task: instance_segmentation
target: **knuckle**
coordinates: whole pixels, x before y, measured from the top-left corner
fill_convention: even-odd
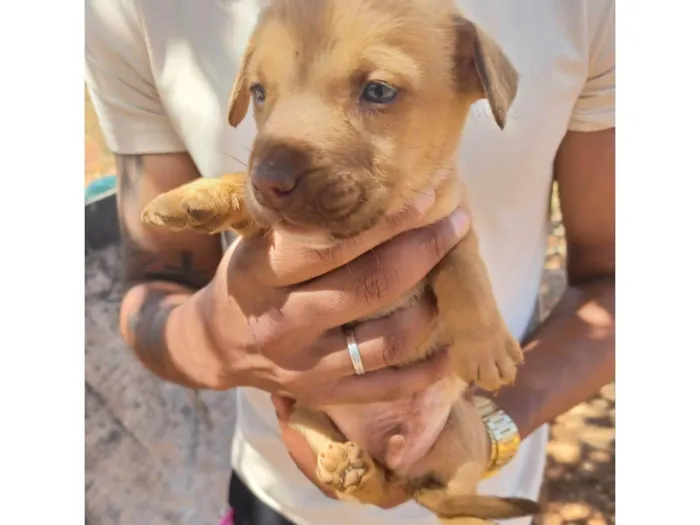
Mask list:
[[[357,285],[357,295],[365,300],[365,302],[370,303],[381,301],[396,287],[398,280],[395,270],[389,267],[382,265],[380,261],[376,259],[371,259],[365,266]]]
[[[259,352],[266,355],[278,348],[281,342],[280,331],[271,327],[266,327],[263,329],[254,328],[252,337]]]
[[[400,361],[402,355],[405,347],[405,341],[403,336],[398,334],[393,330],[391,330],[385,334],[382,339],[382,359],[384,366],[390,366],[396,364]]]
[[[276,375],[277,375],[277,383],[280,388],[281,389],[298,395],[298,387],[300,383],[298,373],[285,370],[279,370]]]
[[[415,326],[409,319],[410,313],[407,309],[395,313],[386,320],[386,329],[382,338],[382,353],[385,366],[399,364],[403,359],[406,353],[414,347]]]
[[[444,235],[439,227],[435,227],[426,231],[425,247],[431,256],[437,260],[440,260],[447,253],[447,243]]]
[[[424,231],[423,246],[435,259],[440,260],[446,255],[458,240],[454,234],[452,228],[447,220],[442,220],[423,230]]]
[[[265,350],[295,347],[301,344],[304,339],[299,337],[300,333],[304,333],[303,321],[306,317],[289,315],[284,311],[272,311],[264,314],[258,317],[250,317],[247,321],[250,330],[255,340],[260,348]]]

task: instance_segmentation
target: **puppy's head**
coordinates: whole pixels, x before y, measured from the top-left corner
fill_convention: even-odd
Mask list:
[[[469,106],[479,98],[488,98],[496,123],[502,128],[516,91],[517,74],[498,46],[470,21],[458,14],[448,0],[275,0],[262,15],[246,51],[230,98],[229,123],[235,127],[253,105],[258,132],[250,157],[247,199],[256,221],[294,234],[303,242],[319,244],[353,236],[374,225],[383,215],[397,211],[420,192],[437,185],[451,164]]]

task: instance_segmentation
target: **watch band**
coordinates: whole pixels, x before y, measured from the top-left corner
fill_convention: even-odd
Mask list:
[[[474,396],[474,402],[485,425],[491,441],[491,456],[489,464],[484,475],[484,479],[494,475],[515,456],[519,447],[521,441],[519,431],[513,420],[504,412],[491,400],[487,398],[479,396]]]

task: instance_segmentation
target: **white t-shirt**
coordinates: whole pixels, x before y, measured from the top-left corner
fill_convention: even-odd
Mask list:
[[[460,159],[470,190],[473,219],[478,228],[482,251],[501,312],[515,336],[522,337],[536,303],[547,240],[548,210],[555,152],[567,130],[593,131],[614,127],[615,107],[614,0],[458,0],[463,12],[480,25],[501,45],[521,75],[520,88],[504,133],[497,128],[485,100],[473,105],[462,143]],[[226,125],[226,104],[240,60],[263,0],[86,0],[86,80],[109,148],[118,155],[188,151],[205,178],[242,168],[236,159],[246,162],[255,131],[250,115],[236,130]],[[267,393],[243,387],[237,391],[238,421],[233,442],[232,465],[257,497],[298,525],[436,525],[436,519],[412,501],[388,512],[374,507],[342,503],[326,498],[295,468],[280,439],[275,414]],[[548,430],[544,426],[527,438],[513,461],[496,476],[479,484],[479,492],[537,499],[543,475]],[[530,519],[508,521],[513,525],[525,525]]]

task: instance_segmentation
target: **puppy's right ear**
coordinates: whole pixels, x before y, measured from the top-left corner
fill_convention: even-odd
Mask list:
[[[244,118],[248,110],[250,101],[249,84],[248,79],[249,73],[248,71],[253,49],[252,42],[250,42],[242,57],[238,73],[236,78],[229,98],[228,109],[228,122],[232,127],[236,127]]]

